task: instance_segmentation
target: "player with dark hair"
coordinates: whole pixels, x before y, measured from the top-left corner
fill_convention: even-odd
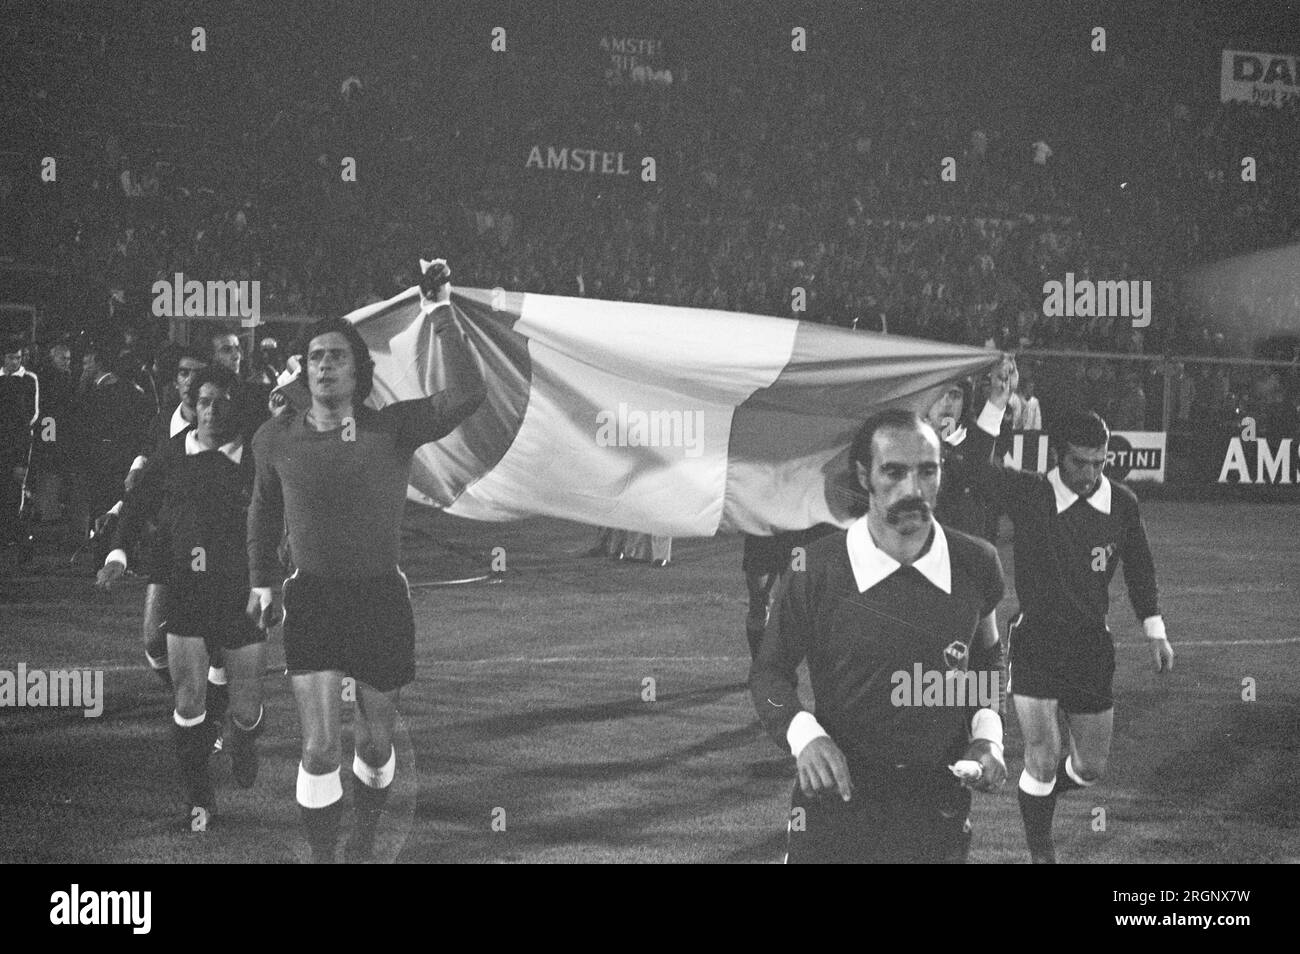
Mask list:
[[[1103,476],[1110,431],[1099,415],[1075,411],[1064,415],[1052,434],[1059,465],[1045,475],[989,466],[983,473],[984,491],[997,497],[1015,524],[1014,553],[1019,612],[1009,629],[1010,690],[1025,742],[1025,767],[1019,782],[1019,800],[1032,862],[1055,863],[1051,829],[1057,795],[1069,789],[1092,786],[1105,772],[1113,730],[1114,645],[1107,623],[1110,583],[1121,561],[1130,600],[1149,640],[1157,672],[1171,670],[1174,656],[1158,606],[1154,564],[1135,494]],[[1057,712],[1065,715],[1070,748],[1063,754]]]
[[[357,328],[342,319],[325,319],[306,328],[303,364],[312,403],[306,412],[288,411],[262,425],[254,439],[258,471],[248,525],[251,587],[248,611],[268,627],[283,613],[286,665],[292,679],[303,735],[296,793],[314,864],[334,862],[342,809],[341,693],[343,676],[355,678],[357,707],[354,723],[354,827],[346,849],[349,861],[371,860],[378,822],[397,768],[392,738],[401,688],[414,679],[414,622],[406,580],[399,567],[401,523],[412,456],[418,447],[448,435],[480,405],[486,395],[481,370],[451,311],[446,264],[433,262],[421,283],[427,313],[454,385],[427,398],[397,402],[376,410],[363,404],[371,390],[374,362]],[[276,547],[286,525],[296,570],[279,595],[280,571]]]
[[[126,501],[108,560],[99,574],[97,585],[106,590],[126,571],[126,548],[138,537],[147,518],[158,518],[168,546],[169,571],[165,610],[167,656],[175,692],[174,737],[189,808],[187,828],[206,831],[215,812],[215,800],[207,763],[211,732],[207,724],[207,679],[210,649],[221,648],[230,677],[231,753],[232,776],[244,788],[255,782],[258,764],[255,740],[263,727],[260,677],[263,669],[265,634],[246,617],[248,565],[246,539],[247,512],[255,465],[239,429],[234,409],[239,382],[226,367],[215,365],[198,371],[190,385],[196,409],[196,426],[175,435],[152,457]]]
[[[779,744],[787,745],[798,760],[787,857],[790,862],[964,862],[970,842],[969,786],[990,792],[1006,781],[1001,752],[1001,650],[994,612],[1004,590],[997,552],[985,542],[942,526],[932,517],[941,484],[940,440],[933,428],[910,411],[888,409],[865,421],[850,450],[851,480],[865,491],[867,512],[846,530],[820,539],[807,549],[805,570],[790,572],[750,672],[751,695],[760,719]],[[899,697],[900,680],[921,671],[964,688],[936,703]],[[806,659],[817,708],[816,718],[803,708],[797,689],[799,664]],[[988,691],[967,693],[969,674]]]

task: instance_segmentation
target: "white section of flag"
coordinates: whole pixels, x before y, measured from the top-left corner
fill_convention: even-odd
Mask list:
[[[532,294],[523,296],[523,305],[514,329],[529,338],[535,360],[547,358],[539,347],[590,363],[598,362],[601,370],[632,380],[646,380],[647,368],[660,370],[651,383],[674,389],[688,397],[735,408],[758,389],[771,385],[790,361],[798,323],[790,320],[705,309],[691,309]]]
[[[517,435],[500,462],[459,497],[447,512],[474,519],[502,519],[503,515],[531,516],[540,513],[583,522],[683,536],[708,536],[717,532],[723,506],[732,415],[737,405],[776,379],[791,358],[796,323],[714,311],[690,312],[643,305],[526,294],[515,330],[528,338],[532,372],[529,403]],[[657,436],[689,438],[694,430],[686,422],[703,422],[698,448],[676,440],[669,446],[643,446],[657,435],[616,426],[636,412],[682,423],[682,428],[665,427]],[[625,446],[600,446],[601,422],[615,422],[614,435],[629,441]],[[648,380],[647,370],[654,369],[657,380]]]

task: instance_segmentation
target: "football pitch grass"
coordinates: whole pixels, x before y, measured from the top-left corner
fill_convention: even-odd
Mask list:
[[[740,537],[674,541],[673,563],[662,569],[582,557],[596,531],[550,519],[489,526],[456,520],[412,506],[407,514],[404,566],[411,581],[417,626],[417,680],[402,693],[397,782],[380,835],[380,854],[404,862],[775,862],[781,860],[794,762],[760,731],[745,686],[748,669]],[[1177,655],[1174,672],[1158,677],[1117,574],[1110,618],[1117,645],[1115,737],[1108,777],[1095,789],[1062,797],[1054,830],[1063,863],[1300,862],[1300,688],[1295,681],[1300,640],[1300,510],[1289,506],[1146,501],[1143,510],[1159,573],[1162,606]],[[44,553],[37,557],[54,572],[18,573],[2,580],[0,669],[103,668],[105,708],[99,719],[68,709],[0,709],[0,862],[292,862],[306,857],[294,797],[299,735],[289,683],[278,669],[265,677],[267,729],[261,740],[262,769],[254,789],[234,788],[225,756],[217,755],[218,823],[203,835],[178,830],[183,808],[175,779],[168,691],[143,665],[139,628],[143,582],[126,582],[109,595],[93,592],[89,570]],[[974,796],[971,862],[1027,862],[1014,787],[1024,762],[1014,715],[1007,717],[1008,784],[1000,794]],[[500,581],[456,586],[422,586],[431,579],[485,572],[497,546],[507,569]],[[1002,632],[1015,603],[1011,587],[998,613]],[[284,660],[278,636],[267,651],[272,669]],[[1003,560],[1010,571],[1009,527],[1004,524]],[[1244,680],[1253,680],[1255,701],[1243,701]]]

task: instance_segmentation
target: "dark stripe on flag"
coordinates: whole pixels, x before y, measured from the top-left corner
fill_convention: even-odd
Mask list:
[[[997,352],[799,321],[790,361],[770,386],[760,389],[737,407],[732,422],[722,529],[766,535],[785,530],[800,530],[825,521],[845,525],[851,519],[848,509],[858,492],[848,478],[847,447],[864,418],[888,407],[906,407],[923,414],[937,395],[935,389],[953,379],[993,367],[1001,359]]]

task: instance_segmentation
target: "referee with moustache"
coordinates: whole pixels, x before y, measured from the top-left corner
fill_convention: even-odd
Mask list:
[[[986,523],[986,501],[975,492],[974,475],[980,466],[992,460],[1004,410],[1017,380],[1014,357],[1007,354],[999,368],[991,375],[988,402],[969,428],[961,424],[972,390],[966,382],[954,382],[945,387],[923,418],[939,433],[943,476],[935,514],[944,525],[974,536],[983,536]],[[779,583],[791,570],[795,548],[805,549],[818,539],[837,530],[833,524],[820,524],[805,530],[780,532],[770,536],[744,534],[742,566],[748,593],[746,631],[751,657],[755,657],[768,623]]]
[[[1002,569],[995,550],[986,542],[940,525],[933,517],[941,481],[940,440],[934,428],[910,411],[886,410],[865,421],[850,448],[851,478],[865,491],[866,511],[845,531],[822,537],[807,550],[806,569],[790,573],[751,669],[750,690],[759,718],[774,739],[797,758],[798,779],[793,794],[787,857],[788,863],[964,863],[970,841],[970,788],[996,790],[1005,782],[1001,716],[1002,657],[994,610],[1003,594]],[[979,675],[996,690],[977,704],[914,705],[898,696],[899,677],[910,678],[918,666],[922,671]],[[817,709],[816,718],[799,702],[797,669],[806,658]],[[960,760],[975,762],[965,784],[955,775]]]

